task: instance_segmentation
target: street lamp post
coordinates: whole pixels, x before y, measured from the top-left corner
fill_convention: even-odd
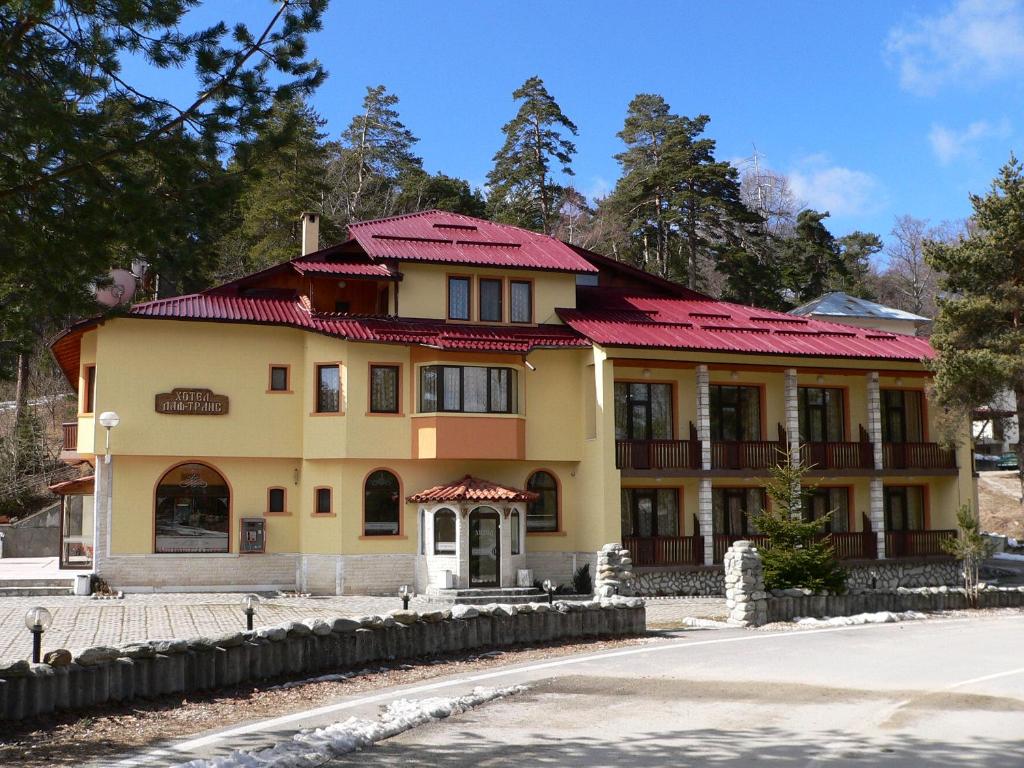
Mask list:
[[[401,585],[399,589],[399,595],[402,601],[404,610],[408,610],[409,604],[410,599],[412,595],[412,591],[409,586],[405,585]]]
[[[100,424],[106,429],[105,440],[105,452],[104,463],[110,464],[110,433],[112,429],[118,426],[119,422],[119,417],[117,413],[112,411],[105,411],[100,414],[99,419]]]
[[[112,411],[105,411],[100,413],[98,420],[105,430],[105,452],[102,470],[97,464],[97,493],[93,527],[93,571],[98,574],[100,565],[101,554],[106,552],[106,542],[102,540],[104,531],[109,535],[112,516],[111,512],[112,502],[112,476],[110,444],[110,438],[111,430],[118,426],[120,420],[118,414]],[[98,507],[102,503],[102,510]]]
[[[550,580],[545,580],[542,585],[544,589],[548,596],[549,605],[553,604],[553,597],[554,593],[557,588],[557,584]]]
[[[32,659],[33,663],[40,663],[41,657],[41,642],[42,634],[52,625],[52,615],[46,608],[40,607],[35,607],[28,610],[25,615],[25,624],[33,636],[33,640]]]
[[[254,594],[249,594],[244,597],[242,601],[243,609],[246,616],[247,630],[253,630],[253,623],[256,610],[260,602],[260,598]]]

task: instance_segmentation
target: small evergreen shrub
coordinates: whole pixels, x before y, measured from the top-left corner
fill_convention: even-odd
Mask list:
[[[576,594],[586,595],[593,593],[593,587],[590,572],[590,564],[586,563],[575,571],[573,575],[573,589]]]
[[[772,477],[765,489],[771,501],[771,508],[751,517],[761,533],[769,536],[769,545],[760,549],[766,589],[802,588],[837,593],[845,591],[846,573],[835,560],[833,548],[828,538],[818,539],[832,513],[816,520],[808,521],[803,520],[803,510],[814,487],[804,487],[801,482],[806,469],[792,464],[788,453],[785,459],[771,469]]]

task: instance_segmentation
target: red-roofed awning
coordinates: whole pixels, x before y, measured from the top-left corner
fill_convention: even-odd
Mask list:
[[[467,475],[459,480],[427,489],[406,498],[411,503],[474,502],[531,502],[539,499],[539,494],[529,491],[508,487]]]
[[[94,493],[95,483],[95,477],[92,475],[77,478],[48,486],[50,491],[58,495],[88,495]]]

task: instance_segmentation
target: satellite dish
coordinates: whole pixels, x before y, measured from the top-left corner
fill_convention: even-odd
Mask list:
[[[112,307],[124,304],[130,304],[134,297],[137,286],[137,279],[130,271],[123,269],[115,269],[110,272],[110,284],[101,287],[97,286],[95,292],[97,302],[106,307]]]

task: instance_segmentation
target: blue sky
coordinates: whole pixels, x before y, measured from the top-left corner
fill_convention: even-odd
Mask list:
[[[909,214],[937,222],[969,214],[968,192],[983,192],[1012,149],[1021,147],[1024,56],[1024,2],[1005,0],[811,2],[755,0],[748,2],[675,2],[537,1],[355,2],[332,0],[322,32],[311,38],[311,51],[331,74],[312,101],[335,137],[358,109],[366,85],[383,84],[399,96],[402,120],[421,139],[417,148],[429,170],[440,170],[482,184],[501,139],[500,126],[515,113],[510,93],[529,76],[538,74],[580,131],[574,165],[577,186],[593,196],[608,191],[619,174],[614,156],[627,103],[638,92],[661,93],[678,114],[712,116],[707,135],[717,140],[719,158],[740,161],[757,149],[766,165],[788,175],[802,202],[833,213],[829,226],[838,235],[858,228],[887,235],[895,215]],[[273,7],[249,0],[209,0],[194,14],[197,24],[218,18],[262,21]],[[185,73],[159,73],[148,84],[183,101],[191,94]]]

